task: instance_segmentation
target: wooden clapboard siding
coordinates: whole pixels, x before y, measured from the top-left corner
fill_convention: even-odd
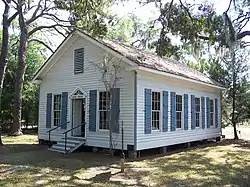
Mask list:
[[[191,129],[191,95],[195,95],[195,97],[209,97],[213,99],[217,98],[219,102],[220,100],[220,93],[219,89],[217,89],[188,82],[149,73],[139,71],[138,74],[137,99],[137,149],[140,150],[156,147],[164,146],[182,143],[199,140],[212,138],[219,136],[221,131],[220,116],[220,101],[218,104],[218,128],[212,127],[208,130],[206,124],[204,129],[202,129],[202,124],[200,124],[200,128]],[[181,95],[188,94],[188,130],[182,130],[176,129],[175,131],[159,132],[152,131],[151,133],[145,135],[144,128],[145,111],[144,107],[145,95],[144,97],[145,88],[150,89],[153,91],[168,91],[169,93],[174,92]],[[170,113],[171,109],[171,97],[169,94],[168,101],[168,129],[171,129],[170,125],[171,119]],[[202,120],[200,118],[200,123]],[[206,119],[206,112],[205,117]]]
[[[108,131],[101,131],[97,129],[96,132],[90,132],[88,127],[89,109],[89,90],[95,90],[104,91],[105,89],[103,83],[102,84],[100,74],[93,63],[97,62],[103,59],[103,49],[96,46],[85,40],[80,36],[74,35],[65,47],[61,49],[53,59],[55,60],[54,64],[51,68],[47,67],[48,73],[44,77],[40,86],[39,120],[39,139],[48,139],[46,124],[46,113],[47,93],[60,94],[63,92],[68,92],[68,96],[78,87],[82,88],[87,94],[86,113],[87,128],[86,129],[86,139],[87,137],[86,145],[93,146],[104,147],[109,148],[109,135]],[[123,120],[124,124],[124,147],[126,150],[127,144],[134,145],[134,133],[133,129],[134,125],[133,117],[134,99],[134,73],[129,71],[121,71],[121,79],[118,84],[120,91],[120,120]],[[83,47],[84,49],[84,73],[74,74],[74,50]],[[52,132],[51,139],[54,141],[61,140],[63,129],[59,129]],[[114,139],[116,144],[116,148],[121,148],[121,133],[117,134],[114,134]],[[71,102],[68,98],[67,113],[68,113],[67,120],[71,122]],[[67,127],[68,130],[72,125],[71,123]],[[124,68],[126,68],[126,63],[124,63]],[[53,113],[52,118],[53,120]]]

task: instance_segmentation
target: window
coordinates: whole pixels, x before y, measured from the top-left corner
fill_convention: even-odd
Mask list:
[[[196,127],[200,127],[200,98],[195,98],[195,113]]]
[[[54,126],[60,126],[61,122],[61,96],[59,93],[58,95],[54,95],[53,111],[54,117]]]
[[[78,48],[80,49],[75,49],[74,52],[74,72],[75,74],[79,73],[83,73],[84,63],[84,48]]]
[[[214,124],[214,104],[213,100],[210,100],[210,126],[213,126]]]
[[[109,129],[108,122],[108,108],[110,97],[110,93],[107,91],[101,91],[103,92],[99,92],[99,129],[105,129],[105,130]]]
[[[182,128],[182,95],[176,95],[176,128]]]
[[[152,92],[152,130],[159,130],[160,128],[160,109],[161,103],[160,92]]]

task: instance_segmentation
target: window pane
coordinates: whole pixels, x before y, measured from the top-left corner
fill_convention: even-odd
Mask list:
[[[61,118],[60,120],[61,115],[60,117],[61,111],[61,95],[54,95],[53,108],[54,112],[53,113],[54,121],[53,119],[54,123],[54,126],[56,126],[60,125],[60,122]]]
[[[200,119],[200,113],[196,113],[196,127],[199,127]]]
[[[213,113],[210,113],[210,118],[211,124],[209,125],[213,126]]]
[[[214,110],[213,100],[210,100],[210,111],[213,112]]]
[[[181,121],[177,120],[176,124],[176,128],[181,128]]]
[[[108,129],[108,105],[110,96],[109,92],[105,91],[103,92],[99,92],[99,128],[102,129]]]
[[[161,104],[160,97],[160,92],[152,92],[152,119],[151,124],[152,122],[152,130],[159,130],[160,122],[160,110],[161,106],[160,108]]]

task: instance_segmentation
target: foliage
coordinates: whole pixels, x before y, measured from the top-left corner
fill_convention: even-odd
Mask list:
[[[111,5],[112,1],[113,0],[93,0],[89,1],[83,0],[76,0],[68,1],[60,0],[56,0],[55,3],[58,8],[64,10],[68,11],[70,14],[69,16],[69,20],[72,26],[78,28],[82,30],[87,31],[94,35],[102,36],[106,35],[107,31],[107,26],[106,21],[108,17],[108,10]]]
[[[145,23],[139,18],[134,14],[131,13],[127,16],[122,18],[115,15],[112,19],[107,26],[108,26],[108,31],[106,36],[105,37],[109,39],[113,40],[130,45],[137,48],[144,49],[152,49],[155,47],[151,45],[157,38],[158,29],[153,28],[148,25],[152,25],[152,21],[148,21],[148,23]]]
[[[24,120],[24,124],[28,124],[37,125],[38,119],[37,120],[38,114],[38,95],[39,87],[31,83],[32,78],[34,74],[44,61],[45,59],[45,48],[40,44],[35,43],[31,43],[28,48],[27,59],[27,70],[25,76],[24,88],[23,93],[23,104],[22,111],[23,115],[22,120]],[[6,132],[8,132],[9,126],[13,121],[14,91],[16,72],[18,66],[17,61],[17,45],[16,47],[17,40],[17,36],[13,35],[11,36],[10,45],[12,45],[9,51],[9,63],[7,68],[6,77],[4,83],[2,104],[1,117],[1,121],[2,129]]]
[[[187,5],[170,3],[166,3],[163,7],[160,8],[160,16],[158,20],[161,24],[162,28],[161,29],[160,36],[156,45],[156,53],[161,56],[168,56],[178,52],[180,49],[177,45],[172,45],[171,40],[170,34],[176,37],[180,37],[180,41],[184,43],[188,42],[195,46],[194,44],[200,40],[203,35],[209,35],[209,40],[213,45],[217,37],[218,34],[222,34],[222,30],[223,22],[222,16],[216,15],[216,14],[212,6],[208,4],[203,4]]]

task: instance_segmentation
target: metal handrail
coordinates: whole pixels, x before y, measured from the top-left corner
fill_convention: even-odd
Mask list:
[[[53,128],[46,132],[49,133],[49,147],[51,147],[50,135],[52,131],[58,129],[56,128],[62,127],[62,125],[58,125],[60,126],[57,126]],[[69,121],[63,124],[64,125],[70,123]]]
[[[85,122],[80,125],[73,127],[70,129],[62,133],[65,135],[65,154],[67,152],[67,148],[66,150],[67,144],[67,136],[68,132],[69,132],[77,128],[86,124],[86,122]]]

